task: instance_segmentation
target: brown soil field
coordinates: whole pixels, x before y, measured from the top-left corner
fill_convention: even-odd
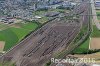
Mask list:
[[[100,38],[91,38],[90,45],[90,49],[92,50],[96,49],[100,49]]]
[[[4,41],[0,41],[0,51],[3,51],[5,44],[5,42]]]

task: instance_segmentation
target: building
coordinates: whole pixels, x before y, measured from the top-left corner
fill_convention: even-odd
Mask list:
[[[96,9],[100,9],[100,0],[95,0],[95,5]]]
[[[65,0],[62,4],[62,7],[67,8],[73,8],[76,4],[77,3],[66,1]]]

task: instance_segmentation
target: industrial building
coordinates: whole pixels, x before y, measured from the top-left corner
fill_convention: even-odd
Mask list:
[[[100,9],[100,0],[93,0],[95,1],[95,5],[96,9]]]

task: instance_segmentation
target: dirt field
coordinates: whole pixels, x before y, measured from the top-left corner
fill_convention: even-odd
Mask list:
[[[100,38],[91,38],[90,45],[90,49],[92,50],[96,49],[100,49]]]
[[[0,51],[3,51],[5,44],[5,42],[4,41],[0,41]]]

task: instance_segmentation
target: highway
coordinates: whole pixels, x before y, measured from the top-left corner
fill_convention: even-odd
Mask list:
[[[97,18],[97,16],[93,16],[93,21],[96,26],[98,29],[99,31],[100,29],[100,24]],[[96,12],[95,4],[94,0],[90,0],[92,1],[90,2],[94,4],[91,4],[92,10],[92,15],[97,15]]]

